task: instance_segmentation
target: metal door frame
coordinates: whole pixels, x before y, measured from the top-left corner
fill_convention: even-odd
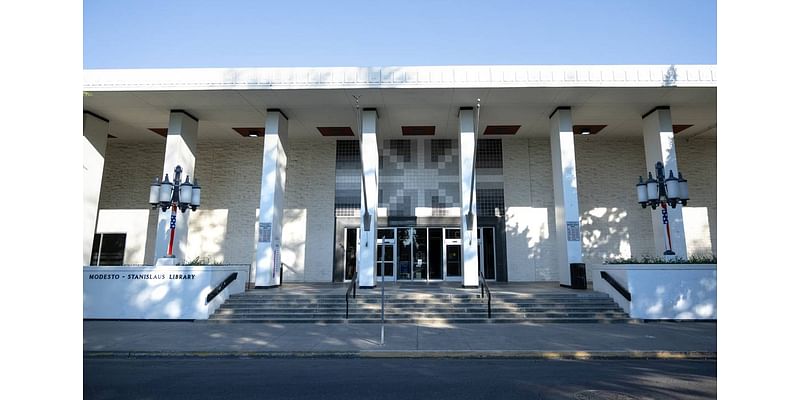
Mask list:
[[[348,229],[355,229],[356,239],[356,245],[355,249],[356,255],[355,272],[359,271],[358,270],[358,253],[360,246],[360,227],[344,227],[343,242],[343,249],[344,247],[343,256],[343,282],[351,282],[353,279],[347,279],[347,249]]]
[[[478,227],[479,235],[478,240],[479,268],[484,274],[484,278],[488,281],[496,281],[497,275],[497,250],[495,234],[495,227],[484,226],[486,227]],[[494,278],[492,279],[486,278],[485,267],[485,258],[486,254],[483,250],[483,241],[486,235],[482,233],[484,229],[492,229],[493,249],[493,254]]]
[[[393,227],[387,227],[383,228],[376,228],[379,230],[392,230],[394,233],[394,238],[388,239],[376,238],[376,260],[374,274],[376,281],[384,279],[381,275],[378,274],[378,263],[383,267],[381,260],[381,251],[377,246],[381,246],[385,244],[392,246],[392,260],[393,268],[391,276],[386,276],[384,281],[394,282],[398,279],[396,279],[398,268],[398,261],[397,256],[398,252],[397,239],[397,228]]]
[[[448,229],[453,229],[461,231],[461,228],[449,227],[451,228],[444,227],[443,257],[443,267],[444,269],[443,273],[444,281],[463,281],[464,266],[463,264],[464,260],[463,256],[462,243],[463,237],[456,239],[450,239],[446,238]],[[457,245],[460,252],[462,252],[460,259],[461,264],[460,267],[461,274],[456,276],[450,276],[447,272],[447,245]]]

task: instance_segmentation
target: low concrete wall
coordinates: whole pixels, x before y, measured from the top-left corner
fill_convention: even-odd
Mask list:
[[[609,294],[632,318],[643,319],[667,319],[712,320],[717,319],[717,264],[614,264],[612,265],[590,265],[594,290]],[[602,271],[606,272],[631,293],[631,302],[626,299],[613,287],[600,276]]]
[[[235,266],[158,266],[126,267],[122,266],[84,267],[83,276],[83,317],[90,319],[206,319],[232,294],[244,292],[249,272],[249,265]],[[233,272],[238,272],[237,278],[213,299],[206,305],[206,296]]]

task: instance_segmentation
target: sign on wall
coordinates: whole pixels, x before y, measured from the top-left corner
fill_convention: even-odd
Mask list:
[[[579,221],[566,221],[567,231],[567,241],[580,241],[580,236]]]
[[[147,266],[137,267],[84,267],[83,280],[83,317],[102,319],[206,319],[230,294],[243,292],[249,265],[243,266],[182,266],[160,267]],[[237,273],[239,278],[234,281],[208,303],[207,295],[233,273]]]
[[[271,241],[271,237],[272,223],[259,223],[259,242],[263,243]]]

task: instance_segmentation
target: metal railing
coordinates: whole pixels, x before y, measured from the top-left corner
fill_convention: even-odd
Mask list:
[[[605,271],[601,271],[601,277],[606,281],[623,296],[626,300],[631,301],[631,295],[629,291],[618,282],[609,274]]]
[[[352,291],[352,296],[355,300],[356,295],[357,281],[358,283],[357,276],[357,271],[354,271],[354,273],[351,282],[345,295],[346,305],[346,314],[345,318],[348,319],[349,317],[349,299],[351,291]]]
[[[491,292],[487,283],[481,271],[479,271],[479,280],[481,291],[481,298],[484,298],[484,290],[486,291],[485,292],[488,296],[488,318],[491,319],[492,312],[491,305]]]
[[[224,280],[219,284],[207,295],[205,303],[208,304],[212,300],[227,287],[231,283],[236,280],[238,276],[238,272],[233,272]]]

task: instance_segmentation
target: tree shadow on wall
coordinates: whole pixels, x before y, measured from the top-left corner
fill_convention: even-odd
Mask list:
[[[650,216],[647,212],[641,215],[634,214],[637,210],[630,211],[616,207],[597,207],[582,212],[581,221],[581,236],[583,259],[586,264],[599,264],[609,260],[635,257],[651,253],[652,244],[651,239]],[[558,280],[558,247],[556,236],[554,208],[534,208],[531,215],[517,214],[512,210],[506,210],[506,246],[511,249],[508,261],[508,271],[525,271],[532,267],[534,272],[528,273],[522,272],[515,274],[518,279],[549,280]],[[525,249],[524,257],[513,255],[520,249]],[[525,262],[524,267],[515,264]]]
[[[507,209],[505,218],[506,248],[508,249],[507,268],[509,281],[516,280],[558,280],[554,249],[555,242],[549,230],[550,223],[547,210],[542,208],[531,209],[531,214],[519,213],[512,209]],[[525,249],[522,256],[515,254],[521,249]]]
[[[588,264],[599,264],[605,261],[615,259],[630,258],[637,255],[634,249],[648,249],[647,241],[643,239],[649,232],[635,230],[642,222],[634,220],[627,209],[616,207],[596,207],[582,213],[581,222],[581,236],[584,262]],[[649,214],[644,222],[649,222]]]
[[[307,214],[305,209],[285,209],[283,215],[283,229],[281,241],[281,259],[284,279],[289,281],[296,280],[304,280],[304,268],[301,269],[300,265],[305,266],[306,248],[307,239],[308,234],[307,229]],[[298,224],[302,224],[303,240],[297,240],[293,237],[286,235],[292,231],[291,227],[297,226]]]

